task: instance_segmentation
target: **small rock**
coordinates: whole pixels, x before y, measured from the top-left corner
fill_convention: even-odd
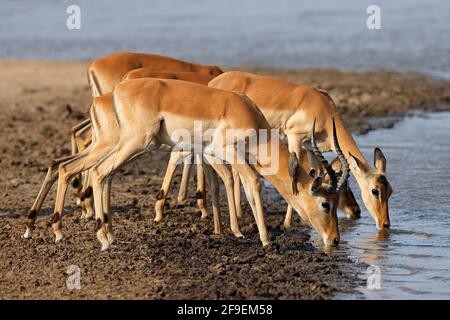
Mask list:
[[[211,271],[212,272],[218,275],[224,275],[226,274],[226,270],[223,265],[224,264],[218,263],[220,264],[217,264],[210,269]]]

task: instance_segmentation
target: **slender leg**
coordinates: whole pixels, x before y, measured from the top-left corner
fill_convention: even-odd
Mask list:
[[[105,215],[105,211],[104,204],[109,205],[107,200],[103,202],[104,189],[107,183],[106,182],[120,167],[145,152],[145,151],[150,152],[160,146],[158,145],[150,145],[146,151],[146,146],[149,145],[144,139],[138,136],[133,136],[133,137],[122,139],[116,147],[94,167],[93,167],[91,171],[94,194],[94,198],[96,222],[96,231],[98,240],[102,243],[102,251],[109,248],[113,238],[111,230],[106,223],[111,224],[111,216]],[[109,187],[107,187],[107,192],[109,195]],[[109,238],[107,233],[111,233]]]
[[[256,201],[253,194],[252,187],[249,182],[248,179],[241,179],[242,185],[244,189],[244,192],[246,196],[247,200],[249,204],[257,226],[259,229],[258,224],[258,219],[256,205]]]
[[[83,191],[82,189],[81,193],[80,202],[81,200],[82,213],[81,218],[88,220],[93,218],[95,214],[94,210],[94,206],[93,202],[94,202],[92,191],[92,181],[91,177],[90,170],[87,170],[83,172]]]
[[[76,154],[86,149],[86,146],[91,144],[92,140],[91,126],[90,119],[88,119],[72,128],[71,133],[72,150],[72,154]],[[86,180],[83,173],[79,173],[73,180],[72,185],[74,189],[74,193],[77,199],[77,205],[81,205],[82,200],[81,199],[83,190],[87,190]],[[86,214],[82,208],[82,215]]]
[[[210,194],[211,194],[213,211],[214,227],[214,234],[222,234],[222,228],[220,214],[219,192],[220,188],[217,176],[214,170],[212,170],[211,166],[204,164],[203,166],[206,179],[208,185],[211,191]]]
[[[190,163],[184,163],[183,168],[182,177],[180,185],[180,187],[177,200],[178,204],[183,204],[186,202],[188,185],[191,168],[192,164]]]
[[[22,236],[25,238],[30,238],[32,234],[37,216],[52,186],[58,177],[57,172],[57,168],[60,164],[75,157],[73,156],[69,156],[54,160],[48,168],[46,176],[38,194],[31,208],[27,218],[27,224],[25,234]]]
[[[270,244],[270,241],[264,217],[264,209],[262,205],[261,192],[261,186],[260,181],[258,177],[251,167],[247,164],[235,164],[236,168],[239,172],[240,175],[243,180],[246,179],[247,186],[251,186],[251,192],[255,202],[255,205],[257,220],[256,222],[258,227],[261,241],[264,247]]]
[[[104,217],[105,221],[105,224],[107,232],[107,237],[110,244],[113,243],[114,239],[112,223],[111,201],[111,186],[113,177],[112,175],[108,177],[107,176],[106,181],[104,187],[102,196],[103,206],[104,211],[106,216]]]
[[[73,155],[79,152],[77,145],[77,138],[76,133],[84,127],[90,123],[90,119],[85,119],[85,120],[71,128],[71,147],[72,155]]]
[[[237,215],[239,218],[242,217],[241,195],[240,184],[240,178],[238,173],[233,167],[232,169],[234,185],[234,192],[236,209]]]
[[[177,166],[177,162],[182,159],[186,156],[186,152],[172,152],[168,163],[166,171],[161,188],[159,192],[156,197],[157,199],[155,206],[155,210],[156,214],[155,221],[161,221],[163,217],[164,213],[164,207],[166,198],[168,194],[173,176]]]
[[[197,167],[197,189],[196,193],[197,205],[199,208],[201,212],[201,218],[206,218],[208,214],[206,203],[205,179],[201,162],[198,162]],[[198,154],[197,157],[199,156]]]
[[[233,177],[231,171],[226,164],[217,163],[217,161],[214,161],[214,157],[205,154],[205,158],[209,161],[211,165],[224,182],[225,187],[227,195],[230,219],[230,226],[233,233],[236,237],[243,237],[238,224],[235,206],[234,192],[233,187]]]
[[[105,179],[100,176],[99,169],[98,171],[99,166],[92,168],[91,172],[92,178],[92,183],[94,199],[95,215],[95,231],[98,239],[101,243],[101,251],[107,250],[110,246],[110,242],[108,238],[108,234],[105,222],[109,217],[104,214],[102,196],[103,198],[103,190]],[[108,220],[108,224],[112,222]],[[116,154],[112,155],[115,156]]]
[[[52,228],[56,238],[56,242],[62,240],[63,236],[61,230],[61,223],[65,196],[67,191],[68,184],[71,179],[79,173],[92,167],[105,156],[107,155],[111,148],[111,146],[107,144],[97,144],[92,147],[86,149],[82,152],[78,154],[72,159],[59,165],[58,174],[58,185],[54,215],[52,221]]]
[[[288,204],[287,210],[284,222],[284,226],[287,230],[288,229],[292,227],[292,219],[293,207]]]

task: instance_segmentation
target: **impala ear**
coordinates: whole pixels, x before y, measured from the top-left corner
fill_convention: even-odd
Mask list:
[[[380,148],[378,148],[378,147],[374,149],[374,165],[376,169],[383,173],[387,172],[386,171],[386,159],[383,153]]]
[[[361,175],[364,175],[367,171],[368,173],[368,168],[357,158],[350,153],[349,152],[350,158],[350,162],[352,170]]]
[[[316,177],[311,187],[311,191],[312,193],[316,193],[319,189],[323,182],[323,179],[320,177]]]
[[[291,178],[292,184],[292,190],[295,195],[298,194],[297,181],[299,174],[300,168],[297,156],[293,151],[292,153],[290,153],[288,164],[289,174]]]

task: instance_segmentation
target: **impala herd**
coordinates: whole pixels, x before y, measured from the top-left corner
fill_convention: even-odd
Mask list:
[[[338,208],[351,220],[360,217],[360,209],[349,186],[348,178],[352,171],[361,191],[361,197],[379,230],[390,227],[388,202],[392,189],[386,177],[386,160],[380,148],[375,148],[373,168],[365,159],[338,113],[330,95],[325,91],[275,78],[237,71],[223,72],[219,67],[196,64],[158,55],[120,52],[97,59],[89,66],[87,74],[93,97],[88,119],[71,129],[72,155],[52,161],[38,195],[28,215],[25,238],[31,238],[37,216],[52,185],[57,181],[57,193],[52,228],[57,242],[63,239],[61,228],[65,196],[69,185],[73,186],[84,219],[95,217],[95,229],[103,250],[108,249],[114,240],[110,202],[111,179],[119,168],[145,153],[157,150],[170,151],[170,158],[160,192],[156,195],[155,222],[163,219],[165,200],[168,194],[174,172],[180,162],[185,163],[177,202],[184,202],[193,158],[197,171],[197,204],[203,217],[207,217],[206,184],[209,188],[213,212],[214,233],[222,233],[219,200],[219,177],[223,181],[227,196],[231,231],[237,237],[242,237],[238,222],[242,214],[241,201],[241,184],[253,214],[263,246],[270,243],[264,216],[261,192],[260,176],[268,180],[288,204],[284,225],[287,229],[291,226],[293,209],[297,212],[303,221],[317,231],[326,246],[336,246],[340,240],[337,215]],[[337,157],[329,163],[322,153],[333,151]],[[209,136],[199,134],[195,123],[200,123]],[[230,133],[240,132],[232,139],[223,139]],[[180,142],[180,131],[187,138]],[[270,172],[269,167],[276,168],[275,172]]]

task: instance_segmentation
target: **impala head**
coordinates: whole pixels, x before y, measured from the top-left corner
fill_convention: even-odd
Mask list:
[[[388,201],[393,191],[391,186],[386,177],[386,159],[381,149],[375,147],[374,154],[374,169],[371,168],[356,157],[350,154],[351,163],[354,171],[355,176],[359,176],[359,183],[361,191],[362,200],[376,223],[377,229],[380,230],[390,227],[389,211],[388,206]]]
[[[336,246],[339,242],[340,238],[338,226],[337,210],[339,199],[339,194],[335,192],[330,192],[330,185],[326,184],[323,177],[313,175],[305,185],[303,191],[306,195],[302,194],[301,196],[302,206],[305,213],[307,222],[318,232],[326,246]],[[312,168],[311,173],[315,174],[316,170]]]
[[[356,219],[360,218],[361,210],[349,185],[349,180],[347,180],[344,185],[342,189],[339,193],[339,200],[338,209],[345,213],[346,217],[349,219]],[[333,168],[337,173],[338,178],[342,175],[341,164],[337,156],[331,163]]]
[[[334,142],[338,157],[342,170],[340,176],[336,173],[317,147],[315,139],[315,121],[314,121],[311,138],[312,152],[306,151],[310,168],[309,175],[303,179],[302,183],[298,185],[296,177],[300,171],[300,169],[296,155],[292,153],[289,160],[289,172],[293,181],[292,188],[295,195],[300,189],[302,212],[304,220],[318,232],[326,246],[336,246],[340,239],[338,226],[337,211],[340,193],[347,187],[347,182],[349,175],[349,167],[346,159],[340,149],[336,134],[334,129]]]

